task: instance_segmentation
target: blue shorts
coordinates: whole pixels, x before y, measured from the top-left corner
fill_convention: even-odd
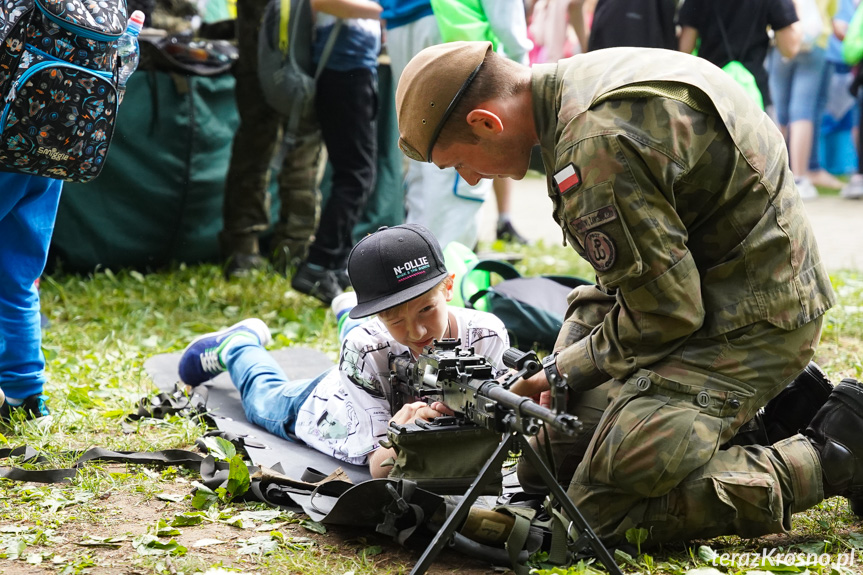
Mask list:
[[[810,52],[801,52],[794,58],[789,60],[782,57],[778,50],[772,50],[769,61],[769,82],[770,94],[774,104],[776,120],[782,127],[797,121],[806,120],[817,123],[820,107],[823,111],[824,99],[820,92],[824,83],[824,75],[827,65],[826,50],[816,47]]]

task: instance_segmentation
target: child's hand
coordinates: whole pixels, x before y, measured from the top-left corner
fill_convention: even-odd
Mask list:
[[[436,402],[430,406],[424,402],[415,402],[405,405],[394,415],[390,421],[391,424],[404,424],[411,423],[416,419],[430,420],[441,415],[451,415],[452,411],[447,408],[441,402]],[[438,411],[438,407],[445,411]]]
[[[447,406],[441,402],[433,402],[430,407],[436,412],[440,415],[452,416],[455,415],[455,412]]]

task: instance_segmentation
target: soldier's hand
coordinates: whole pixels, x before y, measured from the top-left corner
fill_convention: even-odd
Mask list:
[[[529,397],[536,396],[542,392],[549,390],[550,386],[548,382],[544,371],[541,371],[528,378],[524,378],[517,381],[510,387],[510,391],[518,395]]]

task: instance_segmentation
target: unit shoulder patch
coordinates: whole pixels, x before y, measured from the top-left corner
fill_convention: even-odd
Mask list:
[[[618,215],[614,205],[607,205],[595,211],[575,219],[569,222],[576,234],[583,235],[588,231],[601,225],[617,219]]]
[[[595,230],[590,232],[585,236],[584,249],[588,259],[592,266],[598,271],[606,271],[612,267],[616,258],[616,247],[614,241],[606,234],[599,230]]]

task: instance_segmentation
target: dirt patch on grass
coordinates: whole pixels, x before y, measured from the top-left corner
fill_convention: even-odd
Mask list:
[[[179,534],[158,537],[162,543],[173,541],[187,549],[184,554],[141,555],[133,544],[135,538],[153,532],[160,519],[169,524],[179,514],[196,513],[187,500],[176,502],[160,500],[150,494],[112,492],[93,499],[84,506],[72,506],[59,510],[54,518],[60,524],[49,535],[23,549],[17,559],[0,559],[0,574],[27,575],[89,573],[103,575],[129,575],[159,573],[194,573],[217,567],[249,573],[342,573],[353,570],[357,573],[408,573],[421,554],[423,549],[408,549],[397,545],[390,538],[356,529],[329,529],[322,534],[308,530],[296,521],[306,516],[271,522],[246,521],[242,528],[211,520],[192,526],[179,527]],[[445,549],[428,573],[438,575],[457,573],[468,575],[486,575],[500,571],[487,564]],[[242,554],[243,542],[256,537],[265,537],[275,530],[289,543],[270,555]],[[181,497],[191,492],[190,484],[168,482],[161,486],[160,496]],[[40,523],[35,516],[33,521],[22,521],[13,526],[19,528],[34,527]],[[294,551],[290,549],[290,541],[301,542]],[[12,526],[9,522],[2,522],[7,528]]]

